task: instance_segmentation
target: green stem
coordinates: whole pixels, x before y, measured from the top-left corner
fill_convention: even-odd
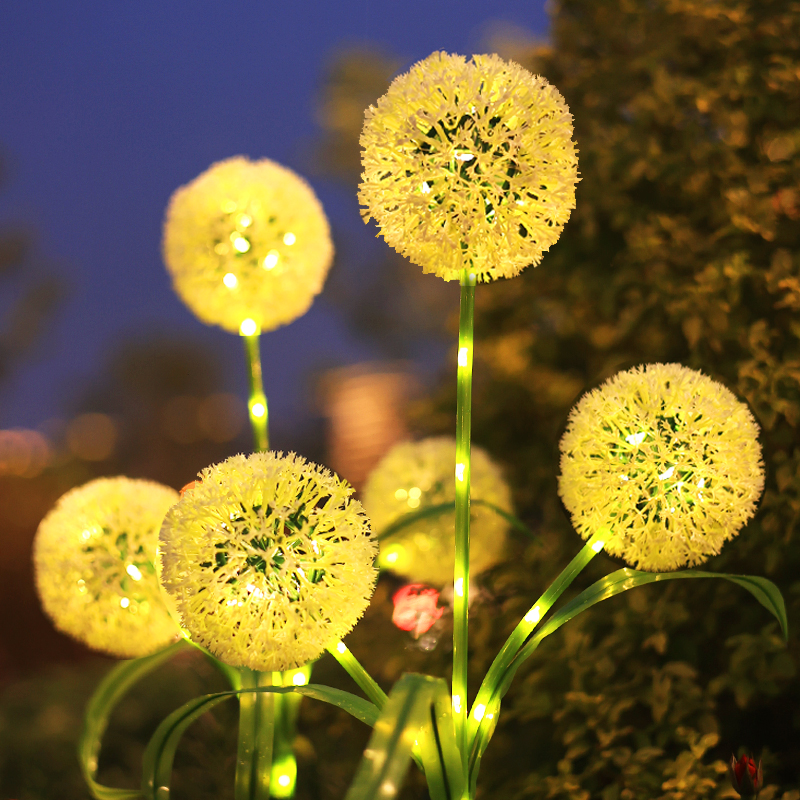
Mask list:
[[[239,695],[239,738],[234,787],[234,794],[235,800],[252,800],[253,765],[256,745],[257,701],[257,693],[245,693]],[[255,672],[245,667],[240,669],[241,681],[241,688],[246,689],[256,688],[257,681]]]
[[[293,743],[296,733],[296,724],[302,695],[294,693],[274,694],[275,733],[274,740],[273,765],[270,786],[270,795],[280,800],[293,797],[296,789],[297,764],[293,749]],[[308,685],[313,665],[308,664],[301,668],[280,673],[273,673],[273,679],[277,685],[290,686]]]
[[[239,719],[239,742],[236,767],[234,794],[235,800],[268,800],[270,796],[270,781],[272,769],[274,730],[274,695],[270,692],[248,692],[239,695],[240,710]],[[264,688],[274,685],[273,675],[280,677],[280,673],[260,672],[242,667],[240,671],[242,689]]]
[[[455,490],[455,545],[452,697],[456,731],[456,739],[466,767],[467,743],[467,695],[469,575],[470,474],[471,398],[473,351],[473,331],[475,275],[464,270],[461,276],[461,285],[458,350]]]
[[[348,673],[366,695],[381,711],[387,702],[387,696],[347,647],[341,641],[327,648],[328,651]]]
[[[240,694],[239,747],[235,783],[235,800],[267,800],[270,796],[270,785],[275,737],[275,696],[269,692]],[[264,391],[260,349],[260,330],[249,334],[241,333],[244,343],[248,369],[248,384],[249,388],[248,409],[253,435],[255,453],[269,450],[268,421],[268,406]],[[281,673],[263,673],[241,668],[242,688],[255,688],[282,684]],[[285,750],[284,743],[280,740],[277,744],[279,749]],[[281,729],[278,733],[279,740],[284,733]]]
[[[261,692],[256,695],[256,724],[255,733],[256,743],[255,752],[256,756],[253,765],[253,800],[269,800],[272,768],[275,726],[274,701],[276,696],[270,692]],[[275,684],[281,685],[281,673],[268,673],[258,672],[256,682],[257,687],[267,687]]]
[[[264,393],[259,341],[260,332],[257,331],[251,335],[241,334],[244,341],[248,367],[249,398],[248,403],[248,410],[254,437],[254,452],[262,452],[269,449],[268,425],[268,409],[266,397]]]

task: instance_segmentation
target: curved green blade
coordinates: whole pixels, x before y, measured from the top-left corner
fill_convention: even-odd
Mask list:
[[[785,640],[788,641],[788,621],[784,600],[778,587],[767,579],[759,576],[737,575],[722,573],[714,573],[696,570],[685,570],[667,573],[658,573],[644,572],[628,568],[623,568],[598,581],[568,603],[543,626],[537,637],[543,638],[584,610],[603,600],[640,585],[656,582],[679,579],[713,578],[727,580],[746,589],[778,620]]]
[[[378,720],[354,780],[347,794],[347,800],[371,800],[377,796],[389,800],[398,794],[414,752],[418,747],[432,800],[460,800],[463,793],[463,766],[456,742],[451,698],[444,680],[422,675],[403,675],[392,690]]]
[[[523,522],[519,518],[507,511],[487,501],[479,499],[471,499],[471,504],[476,505],[481,505],[488,508],[508,522],[515,530],[540,544],[540,538]]]
[[[425,519],[434,518],[455,512],[455,501],[427,506],[404,514],[376,535],[380,542]],[[487,501],[472,498],[470,504],[484,506],[503,518],[517,531],[532,539],[537,539],[534,533],[518,518],[509,512]]]
[[[166,800],[169,795],[169,784],[176,750],[183,733],[196,719],[222,701],[241,694],[267,692],[280,694],[295,693],[325,702],[338,707],[369,726],[375,726],[380,713],[375,705],[348,692],[321,685],[311,684],[304,686],[280,687],[266,687],[214,693],[195,698],[182,706],[163,720],[149,741],[143,759],[142,791],[133,797],[143,796],[149,800]]]
[[[129,689],[152,671],[189,646],[185,640],[179,640],[158,653],[137,659],[124,661],[112,668],[99,684],[86,707],[83,730],[78,742],[78,754],[81,770],[90,792],[96,800],[133,800],[142,796],[139,790],[114,788],[101,785],[95,781],[102,740],[111,714],[116,705]]]
[[[328,653],[333,656],[370,700],[375,704],[377,708],[382,710],[387,700],[387,696],[350,650],[341,640],[327,647]]]
[[[451,695],[446,682],[442,679],[435,679],[431,706],[429,710],[430,717],[419,739],[422,764],[432,800],[460,800],[463,793],[464,777],[464,768],[463,761],[457,742]]]
[[[408,527],[409,527],[424,519],[441,516],[449,512],[454,512],[455,506],[455,502],[452,501],[443,503],[427,506],[415,511],[404,514],[377,534],[376,538],[380,541],[387,539]]]
[[[601,529],[588,541],[539,598],[511,633],[493,661],[479,688],[468,721],[467,742],[473,741],[483,714],[490,705],[495,689],[520,649],[528,639],[541,620],[580,573],[602,549],[607,533]],[[492,720],[491,709],[487,717],[487,722]]]
[[[686,570],[667,573],[653,573],[623,568],[596,582],[566,604],[534,635],[527,640],[491,687],[491,700],[485,704],[488,711],[479,723],[471,742],[469,768],[471,786],[476,779],[481,758],[491,737],[502,697],[504,696],[518,668],[535,650],[541,641],[577,615],[599,602],[641,585],[668,580],[710,578],[727,580],[748,590],[779,622],[784,638],[788,641],[788,622],[784,600],[777,586],[767,579],[757,576],[735,575],[694,570]]]
[[[171,714],[160,724],[147,746],[143,758],[142,795],[149,799],[165,800],[169,797],[172,766],[179,741],[184,732],[196,719],[219,703],[237,694],[232,691],[203,696],[193,699]]]

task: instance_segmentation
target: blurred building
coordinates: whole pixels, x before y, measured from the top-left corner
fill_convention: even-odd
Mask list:
[[[321,397],[324,415],[328,420],[327,449],[327,463],[334,472],[345,478],[358,489],[362,486],[370,471],[393,444],[408,437],[405,409],[408,401],[418,391],[418,385],[407,362],[372,362],[330,371],[325,374],[321,383]]]

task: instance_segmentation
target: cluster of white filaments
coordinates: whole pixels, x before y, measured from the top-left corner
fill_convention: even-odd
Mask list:
[[[155,558],[160,526],[167,511],[178,499],[178,493],[168,487],[149,481],[119,477],[94,480],[63,495],[40,524],[34,543],[34,560],[36,584],[43,607],[58,629],[93,648],[121,658],[139,657],[154,652],[179,636],[179,630],[167,610],[160,591],[155,569]]]
[[[311,187],[293,171],[266,159],[254,162],[238,156],[215,164],[189,184],[178,189],[171,198],[164,227],[163,255],[179,296],[202,321],[237,333],[245,320],[256,330],[270,330],[285,324],[304,314],[322,288],[333,254],[327,218]]]
[[[351,499],[352,488],[330,472],[295,455],[268,452],[234,457],[202,471],[200,479],[168,513],[160,536],[161,582],[173,600],[183,628],[193,639],[228,664],[263,671],[292,669],[312,660],[351,630],[366,608],[374,589],[376,544],[370,536],[369,523],[359,503]]]
[[[572,118],[562,96],[546,80],[494,55],[476,55],[470,60],[438,51],[393,81],[387,93],[368,109],[361,137],[363,172],[359,195],[365,220],[374,217],[386,242],[415,263],[446,280],[458,279],[463,269],[469,269],[480,282],[517,275],[526,266],[539,264],[543,254],[556,242],[575,205],[575,187],[578,181],[576,148],[572,139]]]
[[[758,427],[749,409],[721,384],[700,373],[677,364],[650,364],[618,374],[583,397],[572,411],[561,444],[560,494],[578,532],[585,539],[602,530],[610,531],[605,550],[646,571],[664,571],[702,563],[721,549],[753,515],[763,488],[764,475],[758,436]]]
[[[416,442],[404,442],[392,448],[370,475],[363,492],[363,502],[378,536],[407,514],[454,502],[456,477],[454,470],[456,447],[455,440],[448,437],[435,437]],[[380,566],[416,581],[439,585],[452,582],[454,566],[455,526],[454,511],[451,507],[441,513],[424,517],[381,540]],[[488,504],[507,512],[510,508],[510,492],[498,468],[481,448],[473,446],[471,453],[471,472],[470,573],[475,575],[495,565],[503,558],[508,524]]]

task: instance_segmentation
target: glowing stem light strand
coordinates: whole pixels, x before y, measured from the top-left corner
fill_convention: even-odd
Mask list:
[[[296,723],[302,696],[298,694],[275,694],[275,726],[273,764],[270,779],[270,796],[279,800],[293,797],[296,789],[297,766],[292,747],[296,732]],[[309,683],[311,671],[311,664],[298,669],[272,673],[273,683],[277,685],[290,686],[303,686]]]
[[[274,723],[273,694],[269,692],[247,692],[240,695],[239,743],[238,748],[234,792],[235,800],[269,800],[269,793],[273,749]],[[267,687],[272,685],[272,673],[263,673],[241,667],[242,690]]]
[[[268,692],[240,696],[239,743],[235,782],[235,800],[267,800],[270,796],[273,750],[276,743],[280,751],[286,751],[281,742],[275,742],[275,715],[281,716],[284,697]],[[248,408],[256,453],[269,450],[267,399],[264,392],[259,340],[261,331],[252,319],[245,319],[240,325],[240,334],[244,341],[248,372],[249,397]],[[279,673],[275,673],[279,679],[273,682],[273,673],[255,671],[241,667],[242,686],[251,688],[282,684]],[[290,752],[285,760],[294,760]],[[283,733],[282,729],[278,734],[278,739]],[[290,788],[294,790],[294,780]]]
[[[476,280],[475,274],[462,270],[461,280],[458,353],[455,486],[455,538],[453,664],[452,695],[460,701],[454,708],[456,735],[462,753],[467,754],[467,668],[468,646],[470,486],[471,389],[472,385],[474,296]]]
[[[253,800],[255,789],[255,779],[254,768],[257,751],[257,737],[259,710],[257,701],[258,695],[253,692],[244,692],[239,697],[239,736],[234,787],[234,800]],[[241,682],[241,690],[253,689],[257,687],[259,673],[242,667],[239,671]]]
[[[249,396],[248,407],[249,415],[254,437],[254,449],[257,453],[269,450],[267,398],[264,393],[259,341],[260,331],[254,322],[250,319],[243,321],[239,332],[244,340],[248,366]]]
[[[273,758],[273,752],[275,744],[275,719],[276,715],[275,702],[279,696],[268,691],[256,694],[256,705],[257,715],[255,727],[256,739],[256,757],[253,765],[254,775],[252,796],[254,800],[269,800]],[[256,678],[258,688],[270,686],[281,681],[273,682],[273,673],[259,672]]]

